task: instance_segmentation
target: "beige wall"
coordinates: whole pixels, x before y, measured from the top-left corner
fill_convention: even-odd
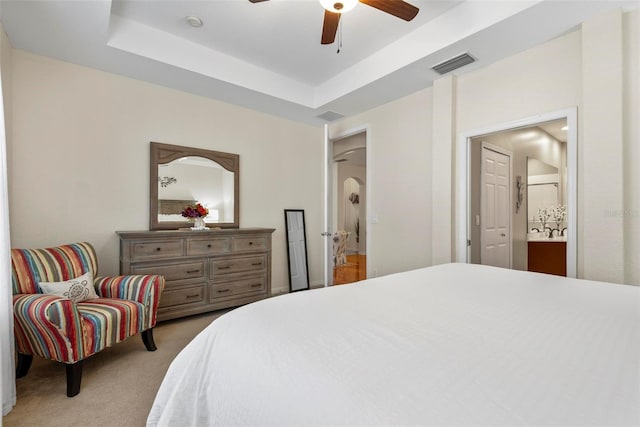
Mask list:
[[[631,12],[614,11],[593,18],[578,30],[480,69],[457,77],[447,76],[434,82],[434,87],[331,125],[331,133],[336,134],[351,128],[368,125],[373,160],[372,215],[378,214],[379,222],[371,225],[372,249],[369,259],[383,275],[422,264],[426,265],[452,261],[456,252],[454,233],[457,223],[456,191],[464,174],[455,167],[455,142],[459,135],[573,107],[578,107],[578,277],[636,284],[640,283],[640,178],[637,166],[640,162],[638,106],[639,94],[639,10]],[[611,53],[612,67],[603,66],[602,51]],[[396,206],[411,206],[417,203],[419,207],[414,215]],[[602,166],[603,160],[612,163],[616,169],[610,174]],[[402,191],[402,183],[416,183],[410,192]],[[431,260],[422,258],[431,251]],[[431,230],[422,229],[430,222]]]
[[[12,138],[12,130],[13,126],[12,121],[13,116],[11,107],[12,103],[12,83],[12,54],[13,50],[9,40],[2,26],[0,24],[0,64],[1,72],[2,96],[4,104],[5,126],[5,136],[7,140],[7,151],[10,152],[10,142]],[[11,169],[10,158],[7,152],[7,167],[10,172]]]
[[[288,279],[283,209],[288,208],[305,209],[309,252],[310,278],[312,282],[322,281],[322,242],[320,238],[322,211],[322,129],[300,124],[242,108],[127,78],[14,50],[12,60],[13,128],[9,146],[11,234],[13,247],[41,247],[76,241],[90,241],[95,245],[99,256],[101,274],[118,274],[118,241],[115,230],[148,230],[149,164],[149,142],[153,141],[236,153],[240,155],[240,226],[277,228],[273,236],[273,292],[288,290]]]
[[[623,153],[624,161],[624,190],[625,204],[623,209],[624,231],[625,241],[625,283],[631,283],[640,284],[640,119],[640,9],[633,12],[625,14],[623,24],[624,43],[623,47],[624,61],[624,111],[623,115],[624,121],[623,131],[624,149]]]
[[[371,240],[370,271],[381,275],[451,260],[456,249],[453,234],[456,223],[455,189],[460,176],[455,167],[455,138],[463,133],[571,107],[578,106],[578,277],[640,283],[640,192],[638,126],[639,10],[597,17],[581,29],[457,78],[447,76],[425,90],[330,125],[332,138],[356,128],[366,127],[369,156],[371,218],[378,218],[367,231]],[[13,50],[12,121],[9,149],[13,246],[39,246],[82,239],[96,242],[104,274],[117,272],[117,229],[146,229],[148,218],[148,142],[152,140],[239,153],[243,170],[241,181],[241,225],[277,227],[274,243],[274,288],[286,289],[286,262],[282,208],[304,208],[306,212],[311,282],[322,282],[322,243],[320,239],[322,208],[322,131],[230,105]],[[585,178],[594,172],[596,158],[618,160],[623,178],[598,173],[599,180]],[[596,40],[606,41],[605,49],[622,52],[620,68],[598,67],[598,58],[603,48]],[[621,112],[622,120],[591,113],[590,124],[584,129],[585,91],[590,105]],[[601,99],[593,87],[598,81],[621,82],[619,96]],[[622,126],[622,136],[606,143],[595,136]],[[598,245],[608,239],[618,241],[613,247]],[[273,168],[285,159],[288,168]],[[596,195],[609,191],[606,202]]]
[[[370,206],[369,219],[377,217],[377,223],[368,223],[367,235],[370,250],[367,254],[368,270],[375,275],[382,275],[431,265],[431,169],[431,117],[432,89],[428,88],[361,114],[344,119],[330,126],[330,137],[335,137],[350,130],[366,126],[367,132],[367,148],[370,161],[366,164],[370,178],[367,182],[368,194]]]
[[[637,137],[637,125],[630,107],[639,97],[628,90],[625,115],[623,111],[621,80],[624,74],[627,86],[637,88],[637,73],[632,77],[628,71],[637,66],[637,53],[631,54],[632,46],[638,47],[637,39],[630,41],[637,32],[637,11],[624,17],[620,10],[593,18],[579,30],[476,71],[461,76],[457,79],[455,120],[456,132],[460,134],[574,106],[578,106],[578,277],[617,282],[638,283],[637,255],[628,254],[630,248],[637,248],[640,233],[623,232],[623,219],[626,231],[636,228],[638,219],[626,206],[638,200],[624,189],[638,187],[628,170],[638,164]],[[622,62],[622,54],[611,55],[612,66],[608,67],[602,52],[623,52],[623,42],[626,46],[625,73],[616,61]],[[621,180],[624,147],[629,151],[625,182]],[[621,138],[621,129],[627,129],[628,138]],[[434,182],[449,178],[433,176]],[[624,23],[624,37],[619,37]],[[454,171],[458,181],[462,175]]]

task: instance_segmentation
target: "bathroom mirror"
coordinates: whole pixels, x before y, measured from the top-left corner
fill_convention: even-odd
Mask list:
[[[309,282],[306,237],[304,210],[294,209],[285,209],[285,226],[287,242],[287,251],[289,271],[289,283],[291,292],[309,289]]]
[[[560,188],[560,178],[558,168],[542,161],[534,157],[527,157],[527,214],[528,228],[529,232],[534,231],[538,231],[541,226],[537,214],[540,209],[549,209],[564,204],[561,199]]]
[[[151,230],[188,228],[192,225],[189,218],[185,218],[181,214],[186,207],[198,203],[208,209],[208,215],[204,217],[206,227],[235,228],[239,227],[239,155],[196,148],[151,142],[150,157],[150,219],[149,226]]]

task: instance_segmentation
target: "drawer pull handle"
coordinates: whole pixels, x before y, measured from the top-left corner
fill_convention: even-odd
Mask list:
[[[191,274],[200,272],[200,270],[198,269],[194,270],[190,270],[186,271],[187,274]]]
[[[229,292],[231,290],[229,289],[221,289],[216,292],[221,293]]]
[[[251,287],[253,288],[257,287],[261,287],[263,285],[260,283],[255,283],[257,284],[252,284]]]
[[[156,251],[161,251],[161,249],[162,248],[158,247],[157,246]]]
[[[231,267],[229,266],[222,266],[218,267],[219,270],[228,269]]]
[[[250,240],[249,245],[253,245],[253,242],[251,241]]]
[[[210,244],[208,244],[207,247],[210,248],[213,246]]]
[[[252,266],[257,266],[262,265],[262,262],[257,262],[259,263],[252,263]]]
[[[200,294],[194,294],[190,295],[187,295],[186,298],[188,299],[200,297]]]

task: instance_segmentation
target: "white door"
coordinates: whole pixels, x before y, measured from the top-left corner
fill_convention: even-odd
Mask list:
[[[482,151],[481,182],[481,264],[507,268],[511,268],[511,245],[510,224],[511,220],[510,201],[510,189],[511,159],[510,155],[496,151],[483,145]]]
[[[287,231],[290,265],[291,291],[306,289],[309,287],[307,270],[306,249],[306,243],[304,225],[304,216],[302,211],[287,210]]]

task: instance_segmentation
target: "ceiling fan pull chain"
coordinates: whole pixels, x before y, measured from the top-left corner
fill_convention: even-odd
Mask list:
[[[338,34],[338,48],[336,53],[339,54],[342,47],[342,20],[339,21]]]

